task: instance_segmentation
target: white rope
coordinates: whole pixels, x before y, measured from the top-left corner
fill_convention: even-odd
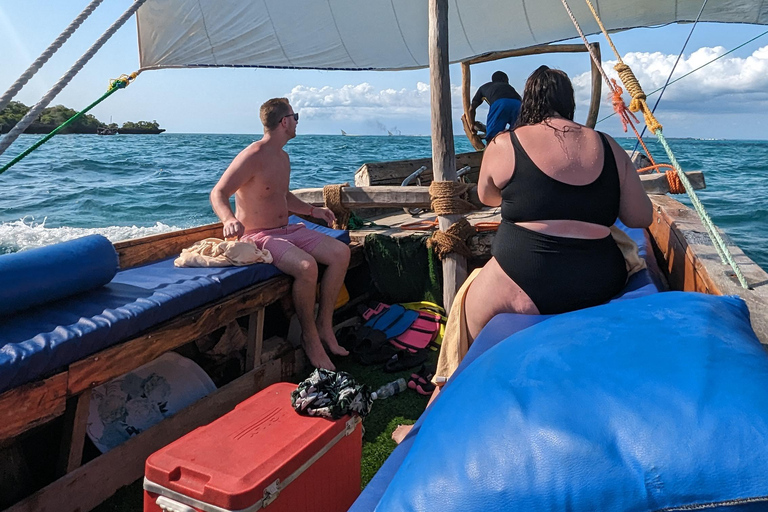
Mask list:
[[[135,0],[131,6],[88,50],[61,78],[46,94],[9,132],[0,142],[0,156],[7,149],[30,124],[35,121],[43,110],[95,54],[111,37],[136,11],[147,0]]]
[[[3,95],[0,99],[0,112],[4,109],[12,99],[34,75],[82,24],[103,0],[93,0],[78,16],[29,67]]]

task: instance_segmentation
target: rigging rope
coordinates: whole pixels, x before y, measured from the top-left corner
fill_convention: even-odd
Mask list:
[[[693,205],[710,237],[723,263],[728,263],[734,271],[743,288],[748,290],[749,286],[740,268],[733,258],[726,245],[697,196],[686,175],[682,170],[664,136],[661,124],[657,121],[645,102],[646,96],[630,68],[623,62],[598,14],[589,0],[585,0],[601,30],[617,58],[618,62],[615,68],[625,86],[633,98],[629,110],[636,111],[642,110],[646,124],[657,137],[664,148]],[[589,45],[568,5],[566,0],[561,0],[575,26],[589,50]]]
[[[0,167],[0,175],[20,161],[36,149],[49,140],[67,126],[97,105],[109,96],[118,90],[126,87],[138,76],[138,72],[135,72],[130,75],[123,75],[117,79],[111,80],[109,88],[107,92],[80,112],[78,112],[37,142],[30,147],[1,168]]]
[[[27,113],[8,133],[0,142],[0,155],[2,155],[5,151],[31,123],[35,121],[43,110],[95,54],[111,37],[138,9],[147,0],[135,0],[133,4],[107,30],[86,52],[59,80],[34,107],[31,108]]]
[[[34,75],[67,40],[90,15],[103,0],[93,0],[51,44],[20,76],[16,81],[0,98],[0,112],[4,109],[12,99]]]
[[[704,1],[698,14],[684,43],[669,74],[653,107],[651,112],[655,113],[656,108],[657,108],[662,97],[681,58],[688,43],[699,21],[708,0],[704,0]],[[641,134],[641,138],[645,133],[646,127],[643,127]],[[633,151],[633,156],[637,149],[637,143]]]

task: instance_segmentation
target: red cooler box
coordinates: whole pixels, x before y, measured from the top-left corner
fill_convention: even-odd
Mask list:
[[[231,412],[211,423],[197,429],[153,454],[146,460],[144,486],[144,511],[191,512],[195,511],[216,512],[255,510],[267,507],[269,512],[339,512],[348,510],[360,492],[360,466],[362,446],[362,428],[357,417],[345,417],[336,421],[299,415],[291,408],[290,395],[297,385],[289,383],[277,383],[240,404]]]

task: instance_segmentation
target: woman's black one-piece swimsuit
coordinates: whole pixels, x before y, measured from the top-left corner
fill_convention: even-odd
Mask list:
[[[502,190],[501,223],[492,245],[492,253],[505,273],[525,291],[542,314],[561,313],[604,303],[617,294],[626,284],[627,272],[622,254],[611,235],[601,239],[582,239],[554,236],[526,229],[514,223],[548,220],[577,220],[609,227],[615,223],[619,213],[620,186],[616,162],[611,148],[604,134],[599,133],[604,147],[604,162],[602,172],[596,180],[583,186],[565,184],[548,176],[535,165],[520,144],[515,134],[510,132],[515,154],[515,168],[512,177]]]

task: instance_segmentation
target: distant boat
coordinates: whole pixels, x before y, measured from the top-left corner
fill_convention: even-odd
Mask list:
[[[393,136],[393,133],[391,131],[387,130],[388,137],[389,136]]]
[[[96,129],[96,134],[99,135],[116,135],[118,132],[118,128],[100,127]]]
[[[159,134],[164,132],[167,130],[158,128],[157,129],[147,128],[120,128],[117,133],[124,134]]]
[[[348,135],[342,128],[341,133],[342,136],[346,136]]]

